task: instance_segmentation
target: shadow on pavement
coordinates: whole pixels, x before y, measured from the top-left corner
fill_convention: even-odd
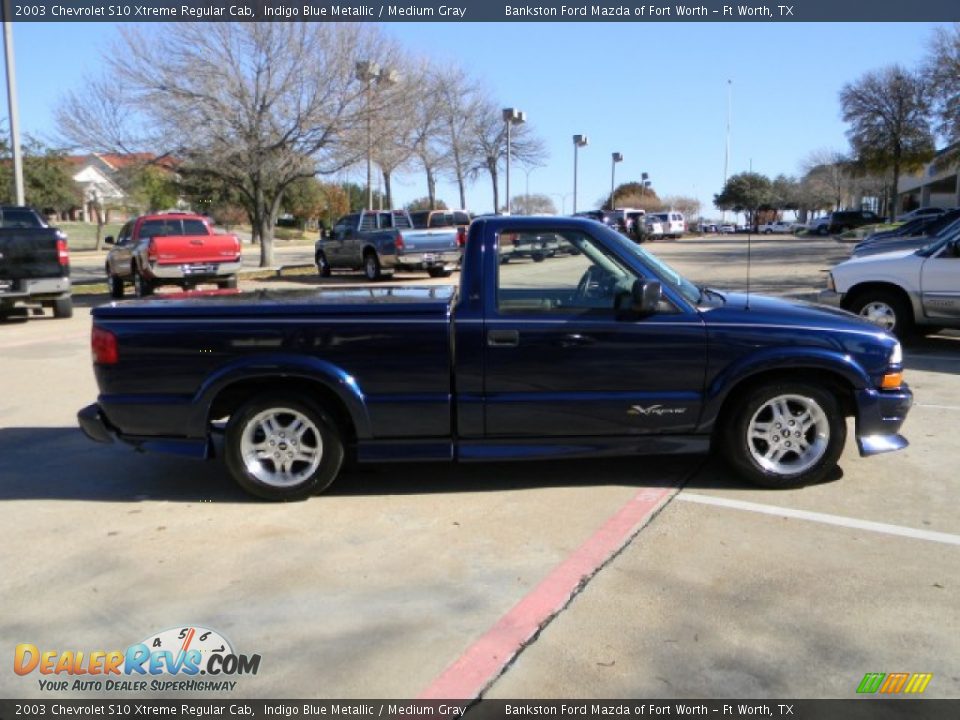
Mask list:
[[[115,502],[136,502],[150,499],[183,502],[257,503],[234,484],[221,460],[203,461],[158,454],[138,453],[125,444],[98,444],[90,441],[76,428],[0,428],[0,501],[46,499]],[[472,463],[467,464],[417,463],[367,465],[347,467],[327,494],[342,496],[363,496],[514,491],[550,487],[624,486],[629,487],[666,487],[684,484],[690,489],[749,489],[754,487],[736,477],[720,460],[703,456],[646,456],[638,457],[551,461]],[[843,476],[840,471],[826,482]]]

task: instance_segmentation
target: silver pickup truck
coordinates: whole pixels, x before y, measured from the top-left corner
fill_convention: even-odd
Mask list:
[[[330,232],[322,234],[315,247],[315,262],[322,277],[329,276],[333,269],[361,269],[369,281],[378,280],[397,271],[425,271],[432,277],[447,277],[458,267],[466,234],[457,228],[415,229],[408,213],[401,210],[389,211],[365,211],[344,216],[338,220]]]

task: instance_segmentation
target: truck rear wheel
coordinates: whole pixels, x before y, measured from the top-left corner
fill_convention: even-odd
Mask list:
[[[746,479],[755,485],[774,488],[790,488],[821,481],[835,466],[846,441],[846,422],[833,395],[818,386],[799,382],[778,382],[764,384],[750,391],[737,407],[725,429],[723,452],[730,464]]]
[[[320,408],[310,401],[283,394],[257,396],[231,415],[225,433],[225,452],[226,464],[232,476],[244,490],[261,498],[278,501],[299,500],[327,489],[337,476],[344,458],[343,444],[337,426]]]
[[[65,319],[73,316],[73,308],[72,299],[69,295],[64,297],[58,298],[53,301],[53,314],[55,318]]]
[[[367,251],[364,256],[363,261],[363,268],[366,278],[371,281],[375,281],[380,280],[383,276],[380,262],[375,251]]]
[[[237,278],[236,276],[232,276],[217,282],[217,287],[220,289],[236,289],[238,284]]]
[[[137,298],[147,297],[153,294],[154,288],[153,282],[143,276],[139,269],[134,268],[133,278],[134,292]]]
[[[452,276],[452,271],[444,268],[429,268],[428,273],[431,278],[446,278]]]

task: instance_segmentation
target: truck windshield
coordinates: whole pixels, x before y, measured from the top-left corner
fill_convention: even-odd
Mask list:
[[[603,233],[605,241],[615,245],[629,253],[639,257],[644,265],[651,269],[660,279],[678,290],[692,305],[698,302],[701,295],[700,289],[666,263],[653,254],[646,251],[640,246],[616,231],[608,231]]]

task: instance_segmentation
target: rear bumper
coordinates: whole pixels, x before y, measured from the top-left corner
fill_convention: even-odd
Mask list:
[[[182,281],[186,282],[199,281],[215,278],[225,278],[236,274],[242,268],[242,262],[215,263],[154,264],[147,266],[151,277],[159,281]]]
[[[393,255],[386,255],[381,258],[383,267],[399,269],[426,270],[440,268],[452,270],[456,268],[461,258],[461,252],[458,250],[447,251],[404,253]]]
[[[27,300],[31,298],[54,298],[69,294],[71,290],[71,282],[69,277],[53,277],[51,278],[23,279],[14,281],[9,286],[5,285],[0,290],[0,300],[8,301]]]
[[[80,410],[77,415],[78,422],[82,431],[89,439],[102,443],[112,443],[115,439],[135,447],[139,450],[172,454],[201,459],[210,458],[213,454],[210,438],[191,438],[160,436],[142,436],[124,435],[111,425],[98,404],[91,404]]]
[[[900,390],[886,391],[871,389],[860,390],[857,394],[856,439],[861,456],[867,456],[906,448],[909,443],[899,432],[913,401],[913,395],[908,386],[904,385]]]

